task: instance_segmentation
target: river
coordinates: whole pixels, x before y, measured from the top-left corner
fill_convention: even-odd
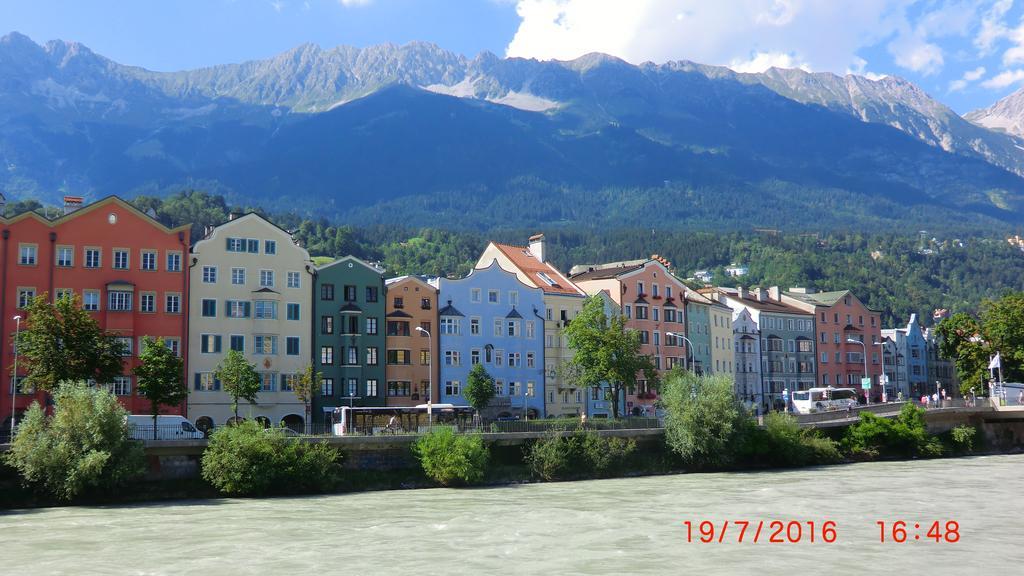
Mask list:
[[[475,489],[433,489],[258,500],[231,499],[137,506],[59,508],[0,512],[0,574],[166,574],[170,575],[275,574],[375,575],[468,574],[479,576],[502,574],[865,574],[1024,574],[1024,455],[907,462],[868,463],[791,471],[681,475]],[[769,523],[756,544],[751,540],[759,520],[800,521],[803,527],[799,543],[769,543]],[[879,543],[878,521],[908,521],[907,541]],[[698,543],[701,520],[731,521],[722,542]],[[959,542],[946,542],[945,521],[958,521]],[[820,525],[835,521],[835,543],[823,543]],[[942,542],[933,542],[925,533],[936,519],[942,522]],[[753,522],[742,543],[737,542],[736,520]],[[816,523],[816,543],[809,543],[808,521]],[[693,543],[687,543],[686,520],[694,522]]]

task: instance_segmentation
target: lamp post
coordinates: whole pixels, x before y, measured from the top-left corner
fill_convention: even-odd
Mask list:
[[[427,335],[428,339],[428,352],[429,356],[428,373],[428,389],[427,393],[428,401],[428,406],[432,401],[433,397],[432,392],[433,385],[432,381],[433,369],[432,337],[429,331],[418,325],[415,329],[416,331]],[[432,410],[428,410],[428,427],[432,427]]]
[[[867,366],[866,349],[866,344],[862,341],[851,338],[847,338],[846,341],[848,343],[853,343],[858,344],[862,347],[863,351],[864,377],[869,378]],[[865,394],[866,404],[870,404],[870,388],[867,388]]]
[[[691,369],[694,362],[693,359],[693,346],[691,341],[684,335],[673,332],[665,332],[666,336],[671,336],[683,339],[687,344],[688,357],[689,363],[689,367],[683,366],[687,369]]]
[[[880,346],[881,352],[881,363],[882,375],[880,379],[880,383],[882,386],[884,395],[888,394],[887,390],[888,378],[885,368],[885,338],[882,341],[874,344],[876,346]],[[895,397],[897,395],[893,394],[889,398]]]
[[[11,380],[12,384],[12,390],[11,394],[12,398],[10,435],[9,442],[13,443],[14,439],[15,427],[16,403],[17,383],[18,347],[18,342],[20,335],[20,329],[21,315],[17,315],[13,317],[16,323],[16,332],[13,344],[14,356],[14,363],[12,376]]]

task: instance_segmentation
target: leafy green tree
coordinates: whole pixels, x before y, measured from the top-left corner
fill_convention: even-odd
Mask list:
[[[321,372],[316,370],[311,362],[305,369],[294,386],[293,391],[299,401],[303,403],[305,411],[305,423],[307,431],[310,429],[310,403],[314,395],[321,387],[323,377]]]
[[[624,392],[635,388],[639,375],[643,375],[653,387],[657,387],[659,376],[650,357],[641,353],[641,345],[638,332],[626,329],[624,319],[616,314],[610,319],[605,313],[603,300],[598,297],[588,297],[581,311],[564,331],[570,347],[575,351],[575,355],[564,367],[566,379],[583,389],[607,385],[614,418],[619,417],[619,398]]]
[[[665,426],[667,444],[688,463],[699,467],[708,466],[712,467],[726,465],[733,462],[751,424],[749,416],[733,393],[734,384],[731,378],[725,375],[701,376],[678,369],[667,375],[661,400],[666,411]]]
[[[488,448],[479,435],[467,434],[456,434],[450,426],[434,429],[422,436],[413,446],[413,453],[418,458],[425,473],[429,477],[443,486],[475,484],[483,480],[490,455]]]
[[[471,407],[475,409],[478,415],[484,410],[495,395],[494,380],[486,370],[482,364],[475,364],[471,370],[467,378],[467,384],[463,391],[463,395],[467,400]]]
[[[221,381],[223,389],[232,397],[232,406],[235,422],[238,422],[238,400],[243,399],[253,404],[256,400],[261,384],[259,375],[254,365],[248,362],[242,353],[236,350],[231,350],[226,355],[224,359],[215,372],[215,377]]]
[[[982,301],[980,317],[986,339],[989,343],[990,353],[1000,353],[1004,379],[1008,381],[1021,381],[1024,377],[1024,292],[1010,292],[995,300]]]
[[[218,428],[212,435],[202,458],[202,476],[216,488],[225,494],[246,496],[287,493],[312,493],[325,491],[334,487],[340,474],[339,453],[326,442],[307,442],[285,436],[282,428],[265,429],[255,421],[247,421],[234,426]]]
[[[82,309],[77,295],[62,297],[54,303],[49,302],[46,293],[33,298],[25,310],[27,318],[19,338],[18,351],[21,365],[26,371],[25,386],[52,392],[61,382],[88,381],[107,383],[122,374],[124,345],[116,339],[116,335],[102,330],[90,314]]]
[[[967,313],[957,313],[943,320],[937,327],[939,338],[939,352],[942,357],[952,359],[956,367],[962,394],[967,395],[973,387],[977,393],[983,393],[988,389],[985,385],[988,375],[988,358],[991,348],[986,340],[981,324]]]
[[[150,410],[153,420],[153,438],[158,439],[157,423],[161,406],[179,406],[187,397],[187,389],[184,384],[184,363],[182,358],[178,356],[167,346],[162,338],[153,339],[147,336],[143,340],[139,358],[140,364],[132,371],[138,379],[139,393],[145,395],[150,403]]]
[[[87,492],[118,487],[144,473],[145,461],[141,444],[129,438],[126,411],[110,391],[79,383],[61,383],[54,394],[54,414],[47,417],[38,403],[33,402],[20,425],[6,461],[19,471],[27,483],[38,487],[63,500],[69,500]]]

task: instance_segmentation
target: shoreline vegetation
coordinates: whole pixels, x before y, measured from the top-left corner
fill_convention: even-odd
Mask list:
[[[21,429],[10,452],[0,459],[0,509],[60,506],[138,504],[225,497],[259,497],[466,486],[493,487],[530,483],[711,472],[750,472],[869,461],[921,459],[1020,452],[1020,446],[1008,452],[981,445],[976,428],[962,425],[940,435],[928,434],[921,409],[907,403],[898,417],[888,420],[865,412],[851,427],[824,432],[799,427],[791,414],[772,413],[760,428],[731,396],[731,379],[719,376],[704,377],[676,370],[664,380],[665,435],[628,438],[604,436],[583,428],[555,431],[522,445],[489,445],[477,434],[460,434],[444,427],[421,436],[405,454],[409,465],[390,470],[344,468],[345,455],[323,442],[299,442],[276,429],[265,429],[252,422],[217,430],[202,458],[200,478],[152,481],[143,480],[136,460],[104,458],[105,448],[85,439],[100,422],[109,429],[121,406],[105,397],[109,391],[69,385],[67,394],[75,400],[73,414],[63,412],[59,402],[53,416],[41,415],[34,427]],[[64,448],[40,460],[41,450],[60,441]],[[121,447],[125,437],[106,433],[107,441]],[[84,476],[90,481],[76,484]]]

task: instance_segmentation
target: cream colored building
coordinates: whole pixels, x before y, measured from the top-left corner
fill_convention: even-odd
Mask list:
[[[290,234],[257,214],[246,214],[214,228],[204,238],[193,245],[190,262],[189,333],[189,387],[188,416],[198,427],[223,426],[233,415],[230,398],[213,374],[229,350],[241,350],[261,375],[261,388],[254,405],[239,400],[239,417],[256,418],[274,425],[283,422],[294,429],[301,430],[306,420],[305,407],[297,399],[292,388],[294,381],[310,362],[313,268],[308,252],[296,244]]]
[[[575,387],[564,381],[562,367],[574,356],[562,331],[582,308],[586,294],[545,259],[544,238],[541,233],[530,238],[529,246],[524,247],[490,242],[475,265],[479,269],[486,268],[496,261],[502,269],[515,273],[521,282],[541,289],[546,310],[537,312],[545,317],[544,363],[545,369],[545,413],[549,416],[559,417],[564,416],[575,417],[586,411],[588,390]]]
[[[711,360],[708,372],[715,374],[724,374],[734,376],[734,340],[732,314],[732,309],[721,301],[712,300],[709,322],[711,341]]]

